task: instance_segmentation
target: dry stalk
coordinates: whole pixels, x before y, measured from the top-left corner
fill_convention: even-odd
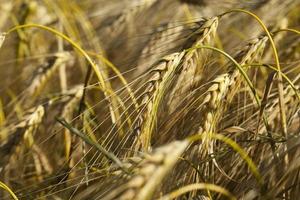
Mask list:
[[[81,85],[72,89],[75,93],[74,95],[64,107],[61,116],[62,114],[62,118],[63,118],[67,121],[72,121],[74,116],[74,112],[78,109],[83,93],[83,86]],[[66,160],[68,160],[70,156],[71,150],[72,139],[70,131],[68,129],[64,129],[64,138],[65,144]]]
[[[286,87],[284,91],[284,103],[286,108],[289,108],[286,110],[290,112],[288,116],[289,116],[293,115],[296,111],[299,105],[299,101],[295,92],[291,87],[290,85]],[[278,118],[279,116],[279,107],[278,109],[279,102],[278,98],[274,98],[269,102],[265,111],[267,114],[268,112],[268,122],[270,125],[271,126],[279,124],[280,118]],[[260,132],[263,132],[265,129],[266,128],[262,126],[260,129]],[[299,92],[299,88],[297,85],[296,88]],[[277,122],[275,121],[278,120]]]
[[[155,126],[157,113],[159,104],[175,73],[177,69],[180,65],[185,52],[180,53],[176,53],[166,56],[157,63],[151,71],[150,74],[152,74],[151,78],[147,81],[146,85],[145,90],[141,96],[141,100],[139,114],[134,124],[134,128],[133,133],[136,139],[135,143],[138,142],[137,147],[140,148],[140,145],[144,150],[148,150],[151,146],[151,139],[154,126]]]
[[[53,172],[53,168],[51,164],[50,163],[50,162],[45,153],[39,146],[34,144],[32,147],[34,151],[34,152],[38,157],[43,168],[48,174],[51,174]]]
[[[176,141],[156,149],[149,155],[146,155],[144,159],[140,163],[137,167],[134,168],[134,174],[129,180],[129,181],[120,187],[110,192],[111,193],[102,199],[109,200],[115,199],[124,200],[133,200],[131,199],[140,200],[147,200],[151,199],[154,194],[156,190],[160,185],[166,176],[172,169],[176,163],[179,157],[185,150],[189,146],[189,141],[185,140],[181,141]]]
[[[0,33],[0,48],[1,48],[4,42],[5,38],[5,33]]]
[[[130,170],[132,170],[133,169],[143,161],[143,158],[139,156],[133,156],[135,157],[130,157],[126,158],[123,160],[122,161],[124,165],[124,167]],[[120,167],[116,165],[112,165],[108,170],[108,172],[112,172],[115,175],[121,175],[125,172],[121,170],[120,171]],[[127,174],[126,176],[128,176]]]

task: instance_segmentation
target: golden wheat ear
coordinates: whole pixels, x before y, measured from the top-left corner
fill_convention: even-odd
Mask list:
[[[141,1],[138,3],[134,3],[128,8],[123,10],[123,11],[118,17],[111,25],[107,27],[107,31],[108,31],[111,38],[115,38],[125,30],[129,28],[132,23],[134,23],[136,16],[142,13],[146,10],[148,9],[158,1],[156,0],[143,0],[145,1]]]
[[[47,61],[39,70],[33,80],[29,86],[26,91],[26,95],[30,96],[31,97],[35,97],[39,95],[40,94],[47,83],[57,71],[61,65],[66,63],[72,61],[72,57],[70,53],[68,52],[61,52],[59,53],[58,53],[53,57],[48,60]]]
[[[30,110],[30,112],[26,115],[23,118],[19,123],[9,128],[10,135],[7,137],[6,142],[2,143],[0,146],[0,155],[3,159],[0,163],[0,173],[5,166],[9,164],[9,160],[12,155],[14,154],[14,150],[22,141],[23,140],[25,144],[26,148],[32,148],[33,144],[35,143],[35,139],[34,136],[42,122],[43,118],[45,114],[45,109],[44,107],[40,105]]]
[[[163,180],[166,176],[173,168],[180,156],[186,149],[190,143],[187,139],[182,141],[175,141],[169,144],[163,146],[156,149],[151,153],[143,156],[143,160],[134,168],[133,174],[129,180],[120,187],[110,192],[111,193],[102,199],[104,200],[111,200],[115,199],[124,200],[149,200],[156,196],[155,192],[161,184]]]
[[[215,37],[216,32],[218,27],[219,21],[218,17],[214,17],[209,19],[204,19],[199,21],[200,27],[193,33],[193,37],[197,39],[190,45],[186,46],[187,52],[184,56],[178,79],[171,92],[170,95],[172,97],[169,101],[169,109],[171,113],[177,108],[181,101],[183,96],[189,92],[196,82],[197,82],[203,77],[202,73],[205,65],[205,61],[209,55],[204,52],[203,49],[195,48],[198,46],[205,45],[209,45],[213,44],[213,40]]]
[[[158,60],[164,56],[173,52],[175,52],[174,50],[179,45],[178,41],[186,39],[181,34],[190,31],[185,29],[187,28],[183,25],[176,26],[175,23],[170,22],[170,23],[158,27],[147,43],[147,44],[143,49],[140,56],[137,65],[138,69],[137,67],[136,74],[140,74],[148,69],[150,63],[150,65],[154,62]],[[183,37],[184,39],[181,38]]]
[[[235,94],[240,86],[242,80],[242,76],[239,70],[234,66],[229,66],[229,72],[222,74],[218,76],[213,80],[212,80],[202,103],[201,106],[205,108],[202,111],[203,115],[206,116],[203,127],[200,127],[200,132],[206,132],[208,133],[214,131],[215,124],[219,121],[220,113],[225,111],[226,104],[230,103]],[[238,54],[235,58],[241,66],[248,64],[255,60],[260,55],[264,48],[267,41],[267,37],[261,37],[263,38],[255,39],[252,41],[242,50]],[[223,104],[224,110],[220,111],[219,107]]]
[[[23,132],[22,128],[17,128],[14,133],[9,136],[4,143],[2,140],[0,147],[0,154],[1,158],[0,163],[0,174],[4,168],[7,164],[8,165],[10,157],[13,153],[13,151],[18,144],[19,144],[22,139],[22,132]]]
[[[34,112],[29,116],[28,115],[28,120],[26,124],[26,130],[24,134],[24,139],[26,143],[27,147],[31,147],[33,145],[34,141],[34,135],[38,127],[41,123],[44,115],[45,114],[45,110],[43,106],[38,106]]]
[[[180,53],[176,53],[166,56],[159,61],[150,72],[152,75],[150,79],[146,84],[146,88],[141,97],[141,101],[140,105],[141,109],[137,118],[134,124],[133,134],[135,137],[135,143],[138,151],[142,146],[142,149],[146,151],[150,149],[151,147],[152,133],[155,126],[159,104],[160,104],[163,96],[170,84],[176,71],[180,65],[183,57],[184,56],[184,52]]]
[[[211,137],[213,132],[215,132],[218,125],[223,112],[225,112],[228,105],[237,91],[240,85],[243,80],[240,70],[235,66],[229,66],[229,72],[219,75],[208,83],[208,87],[203,98],[199,107],[199,125],[198,133],[203,135],[203,144],[199,145],[198,154],[202,156],[206,156],[215,152],[215,141]],[[242,65],[250,63],[259,55],[264,48],[267,40],[266,36],[249,42],[247,46],[237,54],[236,59],[240,64],[237,65]],[[216,159],[212,159],[212,161],[222,174],[228,178],[230,178],[219,166]]]

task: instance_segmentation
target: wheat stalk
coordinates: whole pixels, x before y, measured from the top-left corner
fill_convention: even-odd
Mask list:
[[[286,87],[284,91],[284,102],[285,106],[289,109],[286,110],[290,111],[290,115],[292,115],[296,112],[295,108],[296,108],[296,110],[299,105],[299,101],[295,92],[291,87],[290,85]],[[268,113],[268,123],[271,126],[278,124],[277,122],[276,124],[276,120],[281,120],[279,119],[278,118],[279,111],[278,106],[279,102],[278,98],[275,98],[271,100],[266,107],[265,112]],[[263,125],[259,130],[259,132],[263,132],[265,128]],[[299,92],[299,86],[296,86],[296,88]]]
[[[74,95],[64,107],[61,116],[67,121],[72,121],[74,114],[74,113],[79,106],[83,93],[83,86],[81,85],[76,87],[75,87],[71,90],[75,92],[75,94]],[[72,143],[71,134],[69,130],[68,129],[64,129],[65,147],[66,156],[66,160],[68,160],[70,156],[71,151],[71,147]]]
[[[1,48],[4,42],[5,38],[5,33],[0,33],[0,48]]]

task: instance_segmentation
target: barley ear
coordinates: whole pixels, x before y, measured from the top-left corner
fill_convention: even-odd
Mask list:
[[[24,139],[27,147],[31,147],[33,145],[34,141],[34,134],[36,131],[39,125],[42,121],[43,117],[45,113],[44,107],[42,106],[38,106],[34,112],[30,115],[26,124],[27,128],[24,134]]]
[[[146,155],[144,160],[140,164],[137,168],[135,173],[133,177],[126,183],[127,188],[119,198],[123,200],[133,200],[131,199],[140,200],[148,200],[152,199],[153,195],[154,195],[156,190],[160,185],[166,176],[172,169],[176,163],[179,157],[186,149],[190,143],[187,139],[182,141],[175,141],[171,143],[156,149],[149,155]]]
[[[142,97],[142,102],[141,104],[145,106],[145,110],[140,115],[137,120],[135,124],[134,130],[138,135],[138,140],[145,151],[149,150],[151,147],[151,141],[153,130],[155,126],[159,104],[160,104],[164,94],[170,84],[176,71],[180,65],[181,62],[184,55],[184,52],[180,53],[176,53],[166,56],[162,59],[157,64],[152,71],[153,75],[147,83],[147,88]]]
[[[40,70],[34,78],[32,82],[29,86],[26,91],[28,92],[28,96],[32,96],[35,97],[39,95],[44,87],[47,83],[52,77],[60,66],[65,63],[66,63],[71,60],[72,57],[70,53],[68,52],[66,52],[56,53],[55,57],[48,60],[46,64],[42,66],[39,70]],[[54,62],[53,61],[54,58]]]

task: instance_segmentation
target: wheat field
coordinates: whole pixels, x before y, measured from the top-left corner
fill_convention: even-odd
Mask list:
[[[94,0],[0,0],[0,200],[150,200],[213,200],[217,199],[246,200],[300,200],[300,0]]]

